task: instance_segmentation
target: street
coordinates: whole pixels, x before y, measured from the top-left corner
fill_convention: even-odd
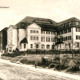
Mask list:
[[[38,68],[33,67],[35,66],[30,65],[26,65],[20,64],[12,63],[6,60],[0,59],[0,77],[1,79],[0,80],[80,80],[80,76],[76,76],[75,78],[74,74],[72,77],[72,75],[67,75],[68,76],[69,76],[69,78],[67,77],[66,76],[66,74],[65,74],[61,72],[62,73],[55,71],[53,71],[48,69]]]

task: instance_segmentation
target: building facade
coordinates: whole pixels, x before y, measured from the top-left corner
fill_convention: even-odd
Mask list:
[[[54,25],[52,20],[40,18],[35,19],[34,17],[34,20],[31,21],[33,22],[29,21],[26,21],[22,22],[22,21],[18,23],[18,24],[14,26],[12,25],[8,28],[7,33],[8,37],[7,40],[8,38],[7,42],[8,40],[7,49],[8,52],[11,52],[17,49],[15,48],[18,48],[20,52],[21,51],[34,50],[38,49],[36,50],[51,50],[54,43],[55,43],[54,40],[55,34],[53,33],[56,33],[55,29],[56,27]],[[33,18],[30,17],[30,20],[33,19]],[[27,19],[29,20],[29,18]]]
[[[31,17],[27,17],[25,18],[15,25],[10,25],[7,31],[7,44],[6,49],[8,52],[12,52],[16,50],[17,49],[19,49],[19,51],[35,50],[37,49],[38,50],[50,50],[54,49],[59,50],[69,50],[73,49],[78,50],[80,49],[80,20],[76,18],[74,18],[74,17],[61,22],[57,23],[54,21],[49,19],[39,18]]]
[[[59,22],[58,29],[57,33],[59,38],[58,39],[58,40],[64,42],[58,45],[59,46],[58,49],[67,49],[68,50],[73,49],[77,50],[80,49],[80,20],[77,20],[79,19],[72,17],[74,18],[71,18],[60,23]]]

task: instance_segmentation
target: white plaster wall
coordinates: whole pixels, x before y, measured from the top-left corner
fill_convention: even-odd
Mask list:
[[[21,41],[26,37],[26,33],[25,29],[18,29],[18,33],[19,41],[20,44],[20,40]]]
[[[30,25],[29,25],[26,30],[27,36],[26,35],[28,42],[28,49],[32,49],[30,46],[30,44],[33,44],[33,48],[36,49],[35,46],[36,43],[39,43],[39,47],[40,49],[41,41],[41,27],[34,23]],[[30,36],[38,36],[39,38],[38,42],[37,40],[30,40]],[[37,30],[38,31],[37,35],[36,33],[30,33],[30,30]]]
[[[76,28],[74,26],[73,31],[73,40],[74,44],[73,49],[79,49],[80,49],[80,40],[78,40],[76,39],[76,35],[79,35],[80,37],[80,32],[76,32]],[[79,42],[79,48],[78,48],[75,46],[75,42]]]
[[[38,43],[39,43],[39,49],[41,49],[41,45],[44,44],[45,46],[46,51],[47,50],[53,49],[52,48],[53,43],[56,43],[54,42],[46,42],[46,37],[50,36],[48,37],[52,38],[50,37],[55,37],[55,35],[53,34],[46,34],[46,32],[45,30],[45,34],[41,34],[41,27],[34,23],[30,25],[29,25],[26,30],[28,42],[28,49],[31,49],[32,49],[32,48],[30,48],[30,44],[33,44],[33,50],[34,49],[36,49],[35,44]],[[30,40],[30,36],[38,36],[39,38],[39,40],[38,41],[34,40]],[[30,33],[30,30],[38,30],[39,33],[35,34],[37,33]],[[45,36],[45,42],[41,42],[41,36]],[[50,45],[50,49],[47,49],[46,46],[46,45]]]
[[[26,48],[24,48],[24,43],[22,43],[21,46],[20,51],[27,51],[28,47],[27,49],[28,45],[29,44],[26,44]]]
[[[14,51],[17,47],[17,37],[18,39],[17,33],[17,29],[13,29],[12,32],[12,36],[13,34],[12,41],[13,49]]]
[[[41,34],[41,37],[45,37],[45,42],[42,42],[40,43],[45,45],[45,49],[45,50],[49,50],[52,49],[52,45],[56,43],[55,42],[51,42],[51,38],[53,37],[54,39],[55,35],[53,33],[52,35],[50,30],[50,33],[51,34],[46,34],[46,32],[45,30],[45,34]],[[50,37],[50,42],[46,42],[46,37]],[[49,45],[50,45],[50,49],[47,49],[46,46]]]

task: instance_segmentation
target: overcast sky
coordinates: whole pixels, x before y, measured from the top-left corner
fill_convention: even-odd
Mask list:
[[[0,0],[0,26],[0,30],[4,28],[5,27],[9,27],[9,25],[14,25],[27,16],[37,17],[48,18],[53,20],[57,22],[59,22],[72,17],[76,17],[76,18],[80,19],[80,0]],[[8,8],[1,8],[2,7],[10,7]]]

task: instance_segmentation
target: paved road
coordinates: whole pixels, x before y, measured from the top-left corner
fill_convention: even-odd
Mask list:
[[[79,77],[74,79],[72,78],[68,78],[65,76],[66,77],[62,76],[63,75],[65,74],[59,73],[55,71],[50,70],[41,68],[35,68],[35,67],[30,65],[26,65],[20,64],[12,63],[8,61],[0,59],[0,78],[3,80],[80,80],[80,77],[78,76],[76,77]],[[58,75],[58,74],[62,74],[62,75]]]

